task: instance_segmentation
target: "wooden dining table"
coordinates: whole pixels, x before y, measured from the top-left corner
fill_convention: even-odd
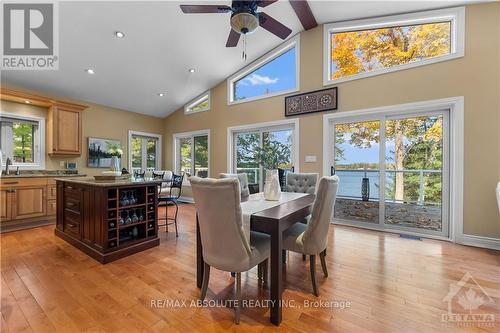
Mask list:
[[[275,325],[280,325],[282,318],[282,298],[283,284],[282,271],[283,273],[282,242],[283,232],[294,224],[299,222],[309,215],[315,198],[314,194],[308,194],[295,199],[281,203],[273,207],[262,210],[252,214],[250,220],[250,230],[267,234],[271,236],[270,261],[270,300],[271,308],[270,321]],[[196,255],[197,261],[197,287],[201,288],[203,276],[203,269],[204,265],[201,239],[197,217],[196,230],[197,237],[196,242],[197,251]],[[258,196],[262,196],[262,192],[249,196]]]

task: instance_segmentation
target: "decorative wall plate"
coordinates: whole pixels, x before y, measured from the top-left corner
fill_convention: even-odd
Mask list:
[[[316,112],[335,110],[337,109],[337,102],[338,98],[337,93],[337,87],[314,91],[285,97],[285,116],[292,116]]]

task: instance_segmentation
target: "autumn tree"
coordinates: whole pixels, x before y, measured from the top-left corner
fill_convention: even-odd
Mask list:
[[[450,50],[450,22],[445,22],[428,24],[382,28],[377,29],[335,33],[331,35],[332,41],[331,57],[332,63],[332,79],[335,79],[399,65],[447,54]],[[394,154],[393,169],[398,170],[404,169],[404,161],[410,147],[404,147],[404,135],[413,138],[416,130],[426,122],[420,119],[412,119],[396,120],[386,123],[386,137],[390,140],[394,140]],[[343,136],[342,132],[353,131],[350,139],[350,143],[359,147],[369,146],[371,142],[379,142],[378,122],[362,122],[352,125],[339,126],[336,139],[341,141]],[[404,174],[396,171],[394,196],[396,200],[404,200]],[[435,139],[441,127],[429,128]],[[342,156],[342,151],[338,149],[335,153],[336,160]]]

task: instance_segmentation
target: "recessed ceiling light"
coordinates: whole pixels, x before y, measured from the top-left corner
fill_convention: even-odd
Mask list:
[[[115,34],[116,37],[119,38],[124,38],[125,36],[125,34],[124,33],[120,31],[116,31]]]
[[[25,100],[26,105],[27,104],[31,104],[32,102],[28,100]]]
[[[165,95],[165,93],[158,93],[157,95],[160,97],[164,97]]]
[[[85,69],[85,72],[89,74],[95,74],[95,71],[94,70],[89,68],[90,69]]]
[[[191,73],[194,73],[195,71],[195,69],[194,68],[190,68],[188,71]]]

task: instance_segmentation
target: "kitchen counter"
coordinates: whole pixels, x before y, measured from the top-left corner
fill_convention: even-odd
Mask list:
[[[48,178],[75,177],[85,177],[88,175],[84,174],[19,174],[21,175],[10,174],[8,175],[2,174],[0,178],[4,179],[21,178]]]
[[[62,178],[56,177],[55,180],[63,181],[68,183],[72,183],[91,186],[104,187],[124,187],[136,185],[158,185],[162,183],[162,180],[150,178],[139,179],[131,178],[123,180],[110,181],[106,180],[107,181],[96,180],[92,177],[88,177],[82,178],[78,177],[70,178],[72,177],[66,178]]]

